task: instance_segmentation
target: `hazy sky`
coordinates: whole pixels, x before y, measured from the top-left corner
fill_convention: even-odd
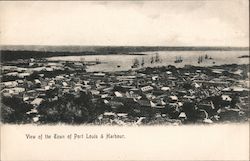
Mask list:
[[[249,15],[248,0],[230,0],[185,1],[138,1],[134,2],[130,1],[124,1],[116,2],[112,1],[106,2],[98,1],[94,2],[80,1],[72,1],[36,2],[32,1],[22,2],[0,2],[0,24],[1,34],[0,40],[1,44],[26,45],[145,45],[188,46],[249,46]]]

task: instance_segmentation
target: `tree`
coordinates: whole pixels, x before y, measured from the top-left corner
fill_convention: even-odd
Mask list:
[[[72,94],[66,94],[60,98],[56,101],[50,102],[46,101],[41,104],[38,108],[39,109],[39,113],[42,115],[41,120],[44,123],[58,122],[71,123],[78,123],[76,124],[83,123],[91,122],[105,109],[101,109],[102,104],[100,102],[96,104],[93,104],[91,95],[87,93],[83,92],[81,92],[78,97]]]
[[[1,108],[1,113],[3,118],[3,122],[14,123],[25,123],[30,121],[30,119],[27,115],[26,112],[30,111],[32,107],[32,105],[27,104],[20,99],[22,98],[12,97],[2,97]]]

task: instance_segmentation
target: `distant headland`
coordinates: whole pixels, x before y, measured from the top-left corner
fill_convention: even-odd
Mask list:
[[[216,46],[212,47],[208,46],[57,46],[35,45],[2,45],[0,49],[1,55],[1,61],[8,61],[20,59],[28,59],[33,57],[36,58],[44,58],[56,56],[71,56],[94,55],[101,55],[122,54],[138,54],[132,52],[162,51],[245,51],[249,51],[249,47],[238,47]]]

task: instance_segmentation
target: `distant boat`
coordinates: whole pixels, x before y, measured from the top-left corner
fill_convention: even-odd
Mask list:
[[[203,62],[203,58],[204,57],[200,56],[198,58],[198,64],[202,63]]]
[[[143,67],[145,63],[144,58],[142,58],[141,65]]]
[[[131,67],[132,68],[138,68],[139,66],[139,60],[138,59],[134,59],[133,64]]]
[[[96,64],[101,64],[100,60],[97,58],[96,59]]]
[[[183,60],[181,56],[180,57],[176,57],[176,61],[175,59],[174,63],[181,63]]]
[[[152,64],[162,62],[162,61],[158,53],[156,53],[155,56],[152,56],[150,62]]]
[[[85,66],[86,62],[85,64],[85,58],[80,58],[80,60]]]
[[[206,59],[213,59],[210,55],[210,58],[206,53],[205,58]]]
[[[208,55],[206,53],[205,58],[206,59],[208,59]]]
[[[156,53],[155,58],[155,62],[157,63],[161,61],[160,57],[158,53]]]
[[[152,55],[150,63],[153,64],[155,61],[154,57]]]
[[[243,56],[239,56],[238,58],[250,58],[250,55],[241,55]]]

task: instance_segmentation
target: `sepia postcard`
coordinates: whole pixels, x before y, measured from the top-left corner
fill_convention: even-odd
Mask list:
[[[0,1],[0,60],[1,73],[0,78],[1,160],[6,161],[88,160],[92,161],[103,160],[111,161],[120,160],[132,161],[161,160],[232,160],[249,161],[250,78],[249,31],[249,0],[210,0],[122,1],[97,1]]]

